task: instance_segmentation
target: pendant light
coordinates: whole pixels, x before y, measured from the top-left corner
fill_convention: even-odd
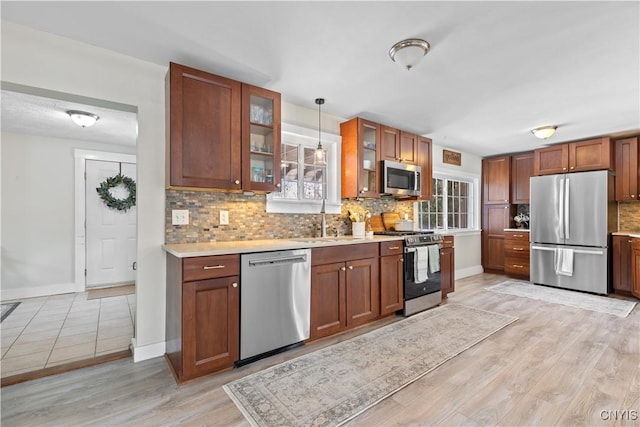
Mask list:
[[[321,105],[325,102],[324,98],[315,98],[315,102],[318,106],[319,117],[318,124],[319,136],[318,141],[318,145],[315,151],[314,164],[319,165],[326,165],[326,155],[325,151],[322,146],[321,141]]]

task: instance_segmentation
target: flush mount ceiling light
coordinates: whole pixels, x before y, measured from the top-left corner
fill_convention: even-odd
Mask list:
[[[407,39],[399,42],[392,46],[389,52],[390,58],[404,67],[408,70],[412,69],[428,52],[430,49],[430,45],[427,41],[420,39]]]
[[[532,130],[531,132],[538,138],[541,139],[546,139],[552,136],[555,132],[557,128],[557,126],[544,126]]]
[[[321,105],[323,105],[325,101],[323,98],[318,98],[314,100],[318,107],[318,111],[319,117],[318,124],[319,134],[319,138],[318,145],[315,152],[314,164],[319,165],[324,165],[326,162],[326,155],[321,143]]]
[[[93,126],[100,117],[96,115],[91,113],[75,110],[68,110],[67,113],[75,123],[79,126],[84,128]]]

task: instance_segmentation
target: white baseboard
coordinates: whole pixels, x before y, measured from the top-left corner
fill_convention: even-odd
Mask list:
[[[0,300],[5,301],[36,297],[63,294],[76,292],[76,287],[75,283],[64,283],[60,284],[56,284],[41,286],[28,287],[12,289],[2,289],[0,292]]]
[[[469,267],[462,269],[457,269],[455,272],[455,280],[460,279],[471,276],[483,273],[484,271],[482,265],[478,265],[476,266]]]
[[[133,351],[133,359],[134,363],[162,356],[165,354],[166,349],[165,342],[161,342],[149,345],[143,346],[138,347],[136,343],[136,339],[132,338],[131,342]]]

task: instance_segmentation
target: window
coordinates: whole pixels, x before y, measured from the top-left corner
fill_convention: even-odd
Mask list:
[[[477,222],[474,208],[476,201],[474,196],[477,191],[478,179],[453,177],[434,174],[433,183],[433,195],[430,201],[416,202],[417,215],[420,229],[438,230],[475,229]]]
[[[340,179],[339,164],[340,135],[322,133],[321,137],[322,145],[325,150],[326,165],[314,165],[315,152],[318,142],[318,131],[311,129],[290,125],[283,123],[281,137],[281,174],[280,191],[267,194],[267,212],[274,213],[316,213],[320,211],[323,198],[325,199],[327,213],[339,214],[341,209],[341,202],[339,196]]]

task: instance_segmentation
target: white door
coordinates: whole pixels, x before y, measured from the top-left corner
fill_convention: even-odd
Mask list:
[[[136,254],[136,210],[135,206],[125,212],[107,207],[96,190],[104,180],[119,173],[136,180],[136,165],[131,163],[125,163],[105,161],[86,160],[85,166],[86,176],[85,182],[86,218],[86,287],[97,287],[135,282],[135,275],[134,266]],[[128,197],[129,193],[122,185],[111,189],[111,194],[118,199],[124,199]]]

